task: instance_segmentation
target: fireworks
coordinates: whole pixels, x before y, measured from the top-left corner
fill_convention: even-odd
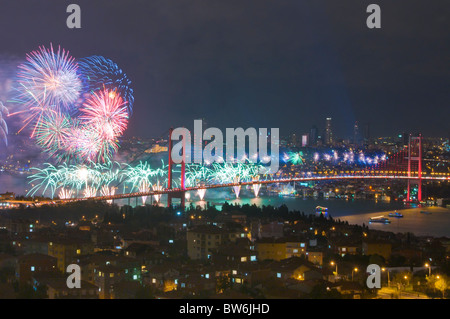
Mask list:
[[[139,189],[139,191],[143,193],[149,192],[150,188],[149,182],[146,180],[142,180]],[[142,197],[141,196],[142,200],[144,206],[147,198],[147,196],[143,196]]]
[[[213,163],[211,175],[210,182],[221,183],[233,183],[238,176],[240,181],[250,181],[254,177],[259,175],[261,165],[252,163],[247,161],[248,162],[228,163],[230,162],[220,163]]]
[[[240,185],[235,185],[237,186],[233,186],[233,190],[236,196],[236,198],[239,198],[239,195],[241,187]],[[233,178],[233,182],[235,183],[239,183],[240,182],[240,178],[239,175]]]
[[[80,117],[82,130],[91,131],[92,138],[86,139],[87,143],[83,143],[88,150],[89,158],[96,157],[97,161],[105,162],[110,161],[112,156],[118,150],[118,143],[117,139],[121,137],[127,126],[128,122],[128,112],[122,98],[116,91],[110,91],[106,89],[97,93],[93,92],[91,97],[86,101],[80,109],[81,114]]]
[[[97,163],[70,165],[65,163],[57,166],[48,164],[43,168],[32,168],[35,172],[29,177],[32,188],[27,195],[35,195],[39,190],[44,195],[54,196],[58,191],[59,199],[63,199],[85,197],[85,198],[94,197],[99,193],[103,196],[114,195],[119,185],[123,183],[123,193],[137,192],[144,193],[163,190],[163,185],[167,182],[168,166],[162,162],[160,167],[152,168],[148,162],[141,162],[135,166],[113,162],[109,162],[105,164]],[[191,186],[223,183],[258,182],[264,176],[258,175],[259,165],[251,163],[221,163],[207,167],[198,164],[186,165],[186,179]],[[205,198],[206,187],[200,187],[197,193],[201,201]],[[253,191],[257,197],[261,186],[260,184],[253,184]],[[237,199],[242,186],[239,185],[232,187]],[[157,203],[161,198],[160,194],[155,194],[154,197]],[[144,205],[148,196],[142,196],[142,202]],[[180,181],[174,178],[174,185],[180,184]]]
[[[76,161],[85,163],[88,162],[95,162],[96,159],[99,153],[101,140],[98,139],[97,133],[93,128],[85,126],[81,126],[78,121],[71,128],[71,132],[67,139],[65,152],[68,156],[76,158]]]
[[[1,140],[2,138],[7,146],[7,139],[8,129],[5,119],[4,121],[4,116],[8,116],[8,109],[4,106],[2,102],[0,100],[0,138]]]
[[[120,174],[122,179],[131,187],[131,191],[139,191],[144,192],[140,189],[148,189],[154,184],[159,184],[160,178],[167,175],[166,167],[162,161],[161,168],[153,169],[148,162],[140,162],[139,164],[133,167],[127,164],[125,169]]]
[[[252,185],[252,188],[254,192],[255,197],[259,197],[258,196],[261,186],[261,184],[256,184],[256,183]],[[254,182],[258,182],[259,180],[259,176],[255,176],[257,177],[253,177],[252,179]]]
[[[97,191],[94,187],[88,186],[87,186],[84,191],[84,197],[87,198],[95,197],[97,193]]]
[[[59,198],[62,199],[68,199],[72,198],[73,194],[73,190],[71,189],[62,188],[62,190],[61,188],[59,192],[58,195],[59,193]]]
[[[26,110],[29,114],[25,122],[25,126],[29,124],[34,125],[32,136],[36,128],[40,123],[44,114],[48,112],[70,111],[75,105],[79,98],[81,91],[81,82],[77,74],[77,64],[74,58],[68,55],[69,53],[59,47],[55,53],[51,44],[50,48],[40,47],[38,51],[34,51],[26,55],[26,62],[19,66],[18,79],[18,95],[16,99],[19,103],[23,104]]]
[[[43,119],[37,126],[35,135],[37,144],[41,146],[44,151],[48,152],[52,156],[56,155],[66,148],[68,139],[70,135],[71,131],[72,124],[70,118],[58,112],[51,112],[44,115]]]
[[[71,165],[63,164],[56,166],[47,163],[44,169],[32,168],[37,172],[29,177],[31,180],[32,187],[28,194],[33,195],[39,190],[41,190],[43,194],[50,191],[50,196],[53,197],[56,190],[66,188],[78,193],[85,188],[90,187],[89,193],[92,193],[92,190],[97,190],[106,185],[118,180],[120,166],[116,168],[115,164],[111,163],[107,165],[97,164],[90,167],[83,165]]]
[[[100,194],[103,196],[111,196],[115,194],[115,188],[113,187],[108,187],[107,185],[103,185],[100,191]],[[107,200],[107,203],[111,204],[112,202],[112,200]]]
[[[81,59],[79,63],[66,51],[59,47],[56,52],[51,44],[50,48],[40,47],[38,51],[34,51],[26,55],[26,62],[19,66],[17,95],[13,100],[24,108],[10,115],[24,114],[23,125],[19,132],[28,126],[32,126],[31,136],[42,149],[58,161],[67,160],[72,160],[77,163],[106,163],[112,161],[113,156],[119,148],[119,139],[126,129],[134,100],[133,91],[130,87],[131,82],[118,66],[110,60],[100,57],[93,57]],[[6,135],[6,125],[0,112],[0,136]]]
[[[199,197],[202,202],[206,193],[206,189],[205,188],[201,188],[197,190],[197,194]]]
[[[94,127],[104,139],[112,140],[122,135],[127,126],[128,120],[128,113],[125,104],[126,104],[117,92],[105,89],[96,94],[95,91],[80,110],[82,114],[79,118],[83,121],[84,125],[90,125]]]
[[[347,164],[351,165],[353,164],[362,166],[371,165],[375,165],[381,162],[386,160],[386,155],[384,154],[381,155],[377,154],[366,155],[363,151],[359,151],[356,155],[353,150],[348,151],[344,151],[340,153],[336,150],[334,150],[329,153],[325,153],[321,154],[317,153],[317,152],[313,154],[313,161],[316,163],[320,161],[328,162],[332,162],[335,164]],[[284,160],[291,160],[286,155]]]
[[[158,191],[162,190],[162,186],[159,184],[159,180],[156,185],[152,185],[153,192],[154,191]],[[160,201],[161,197],[161,195],[160,194],[156,194],[155,196],[154,194],[154,198],[157,203]]]
[[[193,186],[198,184],[199,183],[204,182],[208,182],[211,177],[212,179],[212,176],[213,170],[210,168],[206,166],[199,164],[186,164],[185,173],[185,182],[186,186]]]
[[[112,89],[112,88],[116,89],[118,94],[122,97],[125,102],[128,109],[128,112],[131,116],[134,101],[133,92],[130,86],[131,82],[123,71],[113,61],[102,56],[92,56],[90,57],[82,58],[79,62],[79,73],[83,83],[84,88],[86,92],[96,92],[105,88]]]
[[[303,152],[299,151],[301,152],[289,152],[287,155],[286,153],[284,158],[289,162],[294,165],[303,165],[304,163],[304,157]]]

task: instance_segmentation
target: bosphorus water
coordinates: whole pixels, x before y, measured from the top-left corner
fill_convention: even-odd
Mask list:
[[[261,206],[266,206],[271,205],[277,207],[284,204],[290,209],[304,212],[306,214],[314,214],[316,206],[328,207],[328,214],[335,218],[343,221],[347,221],[351,224],[365,225],[372,229],[401,233],[410,232],[418,236],[450,237],[450,209],[442,207],[431,206],[423,207],[408,207],[403,202],[397,201],[385,202],[387,201],[363,200],[355,200],[312,198],[282,197],[269,197],[247,198],[243,197],[238,199],[227,200],[228,203],[237,203],[241,205],[247,204]],[[389,218],[391,222],[390,224],[369,223],[369,218],[378,216],[383,216]],[[389,217],[388,214],[395,211],[401,212],[404,217],[402,218]],[[206,201],[196,201],[193,205],[204,205]],[[224,201],[210,201],[218,204]],[[426,211],[432,214],[425,214],[420,212]]]
[[[203,206],[208,202],[219,207],[226,201],[231,204],[237,203],[241,205],[247,204],[261,206],[271,205],[277,207],[284,204],[290,209],[304,212],[306,214],[314,214],[316,206],[323,206],[328,208],[328,213],[334,218],[347,221],[351,224],[366,225],[373,229],[395,232],[411,232],[419,236],[450,237],[450,209],[439,207],[406,207],[403,202],[395,201],[390,202],[370,200],[355,200],[312,198],[284,197],[262,195],[256,199],[250,190],[242,190],[240,198],[235,199],[233,194],[227,189],[208,191],[204,201],[200,201],[195,193],[191,192],[191,201],[187,201],[187,205],[193,204]],[[0,192],[12,191],[19,195],[24,193],[30,186],[25,175],[19,177],[3,173],[0,177]],[[369,224],[369,219],[376,216],[382,216],[387,217],[391,220],[391,224]],[[402,218],[388,217],[389,212],[400,211],[405,216]],[[141,199],[133,200],[129,202],[132,206],[142,204]],[[128,200],[120,200],[115,203],[120,205],[128,204]],[[163,206],[166,202],[166,195],[160,200]],[[428,211],[432,214],[424,214],[420,211]],[[150,197],[146,202],[150,204]]]

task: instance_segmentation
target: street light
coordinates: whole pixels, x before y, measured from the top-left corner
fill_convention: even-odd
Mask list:
[[[426,262],[425,267],[428,267],[429,269],[429,277],[431,277],[431,265],[430,265],[427,263]]]
[[[335,265],[336,267],[336,277],[338,274],[338,268],[337,263],[336,263],[333,261],[332,260],[330,264],[333,266]]]
[[[389,274],[390,273],[389,270],[385,269],[387,268],[382,268],[383,273],[385,271],[387,271],[388,279],[388,287],[390,287],[390,283]]]
[[[359,269],[355,267],[352,271],[352,282],[354,277],[354,272],[357,272],[358,270]]]

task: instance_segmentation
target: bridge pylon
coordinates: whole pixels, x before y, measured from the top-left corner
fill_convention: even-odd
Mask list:
[[[176,198],[180,198],[180,205],[184,210],[185,206],[185,154],[186,150],[185,143],[185,139],[183,139],[183,160],[181,164],[181,182],[180,188],[173,189],[173,182],[172,184],[173,173],[172,169],[175,164],[172,159],[171,150],[172,152],[172,142],[171,138],[173,130],[173,128],[170,128],[169,133],[168,161],[168,184],[167,189],[171,191],[168,192],[168,207],[172,207],[172,199]]]
[[[413,137],[410,133],[408,143],[408,153],[407,157],[408,163],[408,167],[407,196],[406,201],[411,203],[411,184],[414,183],[418,185],[417,200],[418,202],[422,201],[422,137],[420,133],[419,136]]]

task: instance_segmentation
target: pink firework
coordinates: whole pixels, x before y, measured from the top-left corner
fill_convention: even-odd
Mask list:
[[[103,89],[101,92],[93,92],[90,98],[84,103],[80,109],[81,114],[80,118],[84,125],[89,125],[95,128],[103,140],[111,141],[115,140],[123,134],[127,126],[129,117],[127,107],[121,96],[114,90]]]
[[[81,162],[86,162],[95,161],[98,155],[101,148],[101,141],[98,133],[93,127],[77,125],[72,127],[71,132],[67,140],[66,149],[67,154],[71,157],[75,157]]]

